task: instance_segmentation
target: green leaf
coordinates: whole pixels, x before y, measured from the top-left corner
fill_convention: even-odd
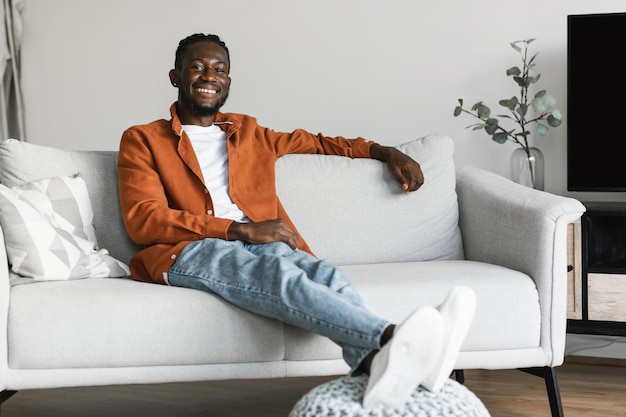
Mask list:
[[[549,129],[548,127],[540,123],[537,123],[537,131],[539,135],[544,136],[548,133]]]
[[[562,121],[560,117],[560,111],[559,113],[557,109],[556,111],[553,111],[553,113],[548,116],[547,119],[548,124],[553,127],[557,127],[561,125]],[[555,116],[555,112],[558,112],[558,118],[556,117]]]
[[[480,118],[484,119],[488,119],[490,116],[490,108],[487,106],[481,103],[479,103],[476,108],[477,113]]]
[[[528,109],[528,105],[523,104],[519,104],[518,109],[517,107],[516,111],[522,118],[525,118]]]
[[[500,144],[504,144],[507,140],[508,137],[506,132],[499,132],[492,135],[492,140]]]
[[[536,78],[535,76],[534,79],[533,83],[537,82],[537,80],[538,82],[541,76],[541,74],[537,74]]]
[[[515,44],[521,41],[518,41],[510,44],[512,48],[516,50],[517,52],[521,52],[521,48]]]
[[[510,99],[503,99],[499,101],[499,104],[503,106],[503,107],[507,107],[509,110],[514,111],[518,103],[518,99],[515,95]],[[503,117],[507,117],[505,116],[500,116]]]
[[[531,66],[538,54],[538,52],[534,54],[530,60],[529,59],[528,65]]]
[[[512,76],[510,75],[516,76],[520,75],[522,73],[519,67],[515,66],[508,69],[507,68],[506,75],[508,76]]]
[[[463,100],[464,99],[460,98],[458,100],[460,106],[462,107],[463,105]]]
[[[513,78],[521,88],[527,88],[528,86],[528,85],[526,81],[523,77],[515,76]]]
[[[534,98],[540,98],[546,95],[547,91],[546,90],[542,90],[536,93]]]
[[[498,120],[494,118],[489,118],[491,119],[486,120],[485,129],[486,132],[491,135],[495,133],[497,131],[498,127]]]
[[[462,107],[460,106],[456,106],[454,110],[454,115],[455,117],[459,116],[462,112]]]

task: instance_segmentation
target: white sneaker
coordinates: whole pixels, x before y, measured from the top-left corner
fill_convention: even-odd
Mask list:
[[[471,288],[463,286],[458,286],[453,288],[444,302],[439,308],[444,321],[444,347],[440,353],[439,359],[435,359],[435,365],[429,373],[420,384],[425,388],[432,392],[438,392],[452,373],[457,357],[474,317],[476,308],[476,297],[475,293]]]
[[[423,379],[432,369],[443,348],[444,326],[443,318],[440,312],[431,307],[424,307],[414,312],[401,324],[396,327],[392,337],[373,358],[371,366],[369,379],[363,400],[363,407],[368,408],[383,405],[389,407],[400,407],[409,399],[414,390],[418,388]]]

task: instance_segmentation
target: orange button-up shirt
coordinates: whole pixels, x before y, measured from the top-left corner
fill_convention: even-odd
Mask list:
[[[185,246],[191,242],[206,238],[227,239],[227,232],[233,220],[215,217],[210,193],[205,186],[200,166],[190,141],[183,129],[174,104],[170,108],[172,120],[158,120],[145,125],[133,126],[124,132],[121,139],[118,164],[121,207],[126,230],[132,240],[146,247],[130,260],[130,268],[134,279],[167,284],[167,272]],[[254,117],[229,113],[217,113],[214,124],[226,131],[229,162],[229,181],[231,198],[253,223],[280,218],[296,229],[278,199],[275,184],[275,162],[282,155],[294,153],[340,155],[354,158],[361,157],[369,158],[371,142],[361,139],[330,138],[300,130],[289,133],[280,133],[258,125]],[[311,252],[305,241],[300,237],[300,248]]]

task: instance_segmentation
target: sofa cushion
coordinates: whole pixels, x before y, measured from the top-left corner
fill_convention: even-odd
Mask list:
[[[280,158],[277,164],[277,190],[282,203],[300,232],[317,256],[338,265],[454,259],[463,259],[462,241],[458,223],[458,207],[455,186],[455,169],[453,159],[453,142],[448,136],[432,135],[401,145],[397,147],[419,162],[424,173],[426,183],[416,192],[406,195],[396,180],[389,172],[385,164],[375,160],[316,155],[290,155]]]
[[[414,310],[422,306],[437,306],[443,302],[451,288],[457,285],[465,285],[475,289],[477,296],[477,306],[475,318],[463,345],[462,351],[485,352],[497,352],[518,349],[540,347],[541,323],[539,296],[534,281],[526,274],[496,265],[462,260],[446,260],[442,261],[342,266],[342,270],[361,295],[369,310],[391,322],[400,322]],[[339,347],[325,338],[287,325],[285,339],[287,360],[296,361],[307,359],[325,359],[342,358]]]
[[[127,264],[131,258],[141,247],[133,243],[126,234],[121,214],[119,199],[117,173],[117,151],[70,151],[9,139],[0,143],[0,182],[10,188],[43,179],[59,176],[70,176],[79,173],[86,183],[94,210],[96,235],[100,246],[108,249],[113,257]]]
[[[106,249],[99,249],[93,225],[93,210],[84,180],[79,175],[68,177],[56,177],[25,184],[10,189],[0,183],[0,223],[3,229],[7,253],[12,272],[35,280],[50,280],[75,279],[93,277],[117,277],[128,276],[130,272],[127,266],[111,257]]]
[[[8,355],[9,367],[15,369],[60,369],[218,364],[280,361],[284,356],[283,323],[244,311],[211,294],[200,291],[115,278],[95,278],[82,280],[39,282],[32,285],[20,285],[12,287],[8,316]]]
[[[298,362],[304,362],[305,369],[314,374],[324,368],[323,360],[336,359],[341,371],[347,371],[340,349],[328,339],[242,310],[211,294],[196,290],[151,284],[129,280],[96,278],[87,280],[48,282],[12,287],[9,307],[8,340],[9,364],[12,369],[47,369],[227,363],[264,362],[286,360],[298,375]],[[342,268],[361,295],[370,310],[392,322],[398,322],[419,306],[440,304],[454,285],[468,285],[475,288],[478,298],[476,317],[463,346],[464,352],[497,352],[539,347],[541,326],[537,290],[531,278],[521,272],[473,261],[444,261],[346,266]],[[305,366],[311,360],[315,371]]]

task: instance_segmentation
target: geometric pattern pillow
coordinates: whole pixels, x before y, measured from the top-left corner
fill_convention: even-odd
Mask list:
[[[8,259],[13,273],[36,280],[64,280],[94,277],[122,277],[130,275],[128,266],[110,256],[106,249],[99,249],[94,226],[94,214],[85,182],[79,175],[50,178],[15,187],[11,189],[0,184],[0,224],[3,230]]]

